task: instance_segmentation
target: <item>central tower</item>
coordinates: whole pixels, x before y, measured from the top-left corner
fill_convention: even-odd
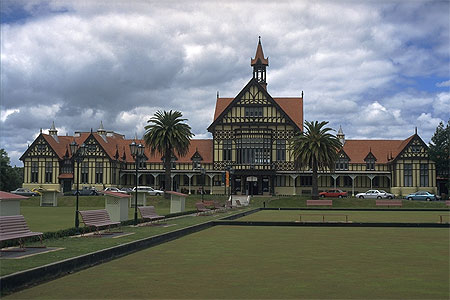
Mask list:
[[[261,43],[261,38],[259,35],[259,39],[256,51],[255,58],[251,59],[251,65],[253,68],[253,78],[257,80],[260,85],[266,89],[267,89],[266,74],[266,68],[269,64],[268,63],[268,58],[264,58],[264,55]]]

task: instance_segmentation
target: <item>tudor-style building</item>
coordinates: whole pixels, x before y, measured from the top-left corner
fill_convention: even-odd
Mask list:
[[[222,98],[217,95],[213,122],[208,128],[214,139],[192,140],[188,154],[183,157],[172,157],[172,177],[175,190],[196,194],[203,185],[207,193],[223,194],[228,192],[224,185],[223,174],[226,170],[231,170],[231,185],[235,194],[267,195],[298,195],[311,193],[311,170],[295,170],[289,145],[292,137],[303,130],[303,91],[300,97],[273,97],[268,93],[266,72],[269,62],[264,56],[260,39],[255,56],[251,61],[253,76],[235,98]],[[112,131],[106,131],[101,122],[98,131],[76,132],[74,136],[58,136],[53,123],[48,134],[41,133],[20,158],[24,163],[24,187],[38,187],[68,191],[72,189],[77,180],[75,169],[77,164],[73,161],[69,143],[87,144],[87,155],[80,167],[80,185],[85,186],[94,186],[99,189],[109,186],[135,186],[135,164],[128,145],[134,140],[143,144],[143,140],[129,139]],[[339,188],[352,194],[374,188],[390,191],[399,196],[421,189],[436,192],[435,164],[428,159],[427,146],[416,133],[404,140],[346,140],[341,127],[337,135],[343,145],[334,171],[320,172],[319,189]],[[139,185],[152,185],[157,188],[164,187],[164,171],[160,154],[151,155],[146,147],[144,160],[139,165]]]

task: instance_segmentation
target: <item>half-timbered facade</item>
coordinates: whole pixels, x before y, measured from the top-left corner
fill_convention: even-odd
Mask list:
[[[269,59],[265,57],[259,40],[255,56],[251,61],[253,76],[235,98],[217,97],[213,121],[207,130],[212,134],[212,139],[192,140],[188,154],[183,157],[172,156],[172,177],[174,189],[191,194],[204,188],[206,193],[223,194],[231,191],[225,187],[224,172],[229,171],[232,191],[235,194],[266,195],[306,195],[311,193],[311,171],[306,169],[300,170],[295,169],[290,149],[290,139],[303,130],[303,91],[300,97],[273,97],[268,93],[266,70],[269,64]],[[77,181],[76,166],[69,145],[73,141],[80,145],[84,143],[87,147],[87,154],[80,166],[80,185],[102,189],[109,186],[130,187],[135,185],[135,163],[129,148],[132,141],[143,144],[143,140],[127,139],[122,135],[111,131],[106,131],[101,122],[98,131],[77,132],[72,136],[58,136],[53,123],[47,134],[41,132],[21,157],[24,164],[24,187],[38,187],[68,191],[72,189]],[[427,147],[417,132],[404,140],[346,140],[341,127],[337,135],[343,145],[334,169],[320,172],[319,190],[338,188],[353,194],[372,188],[384,189],[400,196],[420,189],[436,192],[436,179],[435,164],[428,159]],[[158,188],[164,188],[163,158],[158,154],[151,154],[146,147],[144,159],[139,163],[139,185],[148,185]]]

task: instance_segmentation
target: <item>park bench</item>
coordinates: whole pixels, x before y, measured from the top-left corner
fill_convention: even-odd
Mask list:
[[[446,206],[450,206],[450,200],[447,200],[446,202]]]
[[[386,206],[390,207],[393,206],[402,207],[402,200],[376,200],[376,206]]]
[[[206,208],[203,202],[199,202],[195,204],[196,206],[197,211],[197,215],[206,215],[210,213],[213,213],[213,210]]]
[[[41,243],[42,244],[42,235],[44,233],[38,232],[32,232],[29,228],[24,217],[21,215],[16,215],[12,216],[0,216],[0,240],[1,242],[5,241],[14,240],[18,239],[20,247],[20,251],[25,251],[24,238],[30,237],[39,236]],[[42,245],[40,247],[46,248]]]
[[[223,212],[227,209],[223,206],[225,205],[219,205],[221,204],[217,201],[213,201],[214,203],[214,209],[220,211],[218,212]]]
[[[332,206],[332,200],[307,200],[306,204],[308,205],[306,206]]]
[[[150,224],[151,223],[154,221],[158,221],[165,218],[166,217],[157,214],[154,206],[139,206],[138,208],[141,215],[144,220],[150,220]]]
[[[202,203],[204,204],[206,208],[213,208],[214,206],[214,201],[203,201]]]
[[[99,210],[93,210],[79,211],[80,215],[81,215],[82,221],[86,227],[95,227],[96,231],[95,236],[100,236],[103,234],[114,234],[110,230],[111,225],[120,225],[120,222],[115,222],[111,220],[109,215],[106,209],[101,209]],[[108,232],[99,233],[99,229],[106,227],[108,230]]]

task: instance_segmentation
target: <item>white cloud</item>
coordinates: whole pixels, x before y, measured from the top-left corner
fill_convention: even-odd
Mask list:
[[[448,81],[444,81],[436,84],[437,87],[449,87],[450,85],[450,80],[446,80]]]
[[[23,146],[42,128],[49,128],[53,119],[61,132],[88,131],[102,121],[106,129],[118,131],[130,137],[142,133],[147,120],[158,109],[180,109],[198,137],[209,136],[206,130],[213,118],[216,90],[223,97],[234,97],[251,78],[250,58],[254,55],[258,35],[262,36],[263,47],[270,64],[267,73],[269,93],[274,97],[298,96],[305,91],[304,111],[306,120],[329,120],[337,129],[341,123],[348,137],[405,138],[416,125],[430,126],[434,119],[448,119],[449,93],[421,90],[414,76],[435,76],[441,78],[448,75],[448,50],[449,34],[448,13],[449,3],[421,1],[377,2],[294,1],[290,2],[200,2],[112,1],[30,1],[7,1],[1,8],[8,12],[17,4],[29,12],[30,17],[17,23],[2,24],[1,31],[2,130],[1,139],[9,151],[24,151]],[[443,81],[437,87],[448,86],[448,81]],[[432,135],[424,131],[424,140]],[[416,120],[425,113],[420,122]]]

